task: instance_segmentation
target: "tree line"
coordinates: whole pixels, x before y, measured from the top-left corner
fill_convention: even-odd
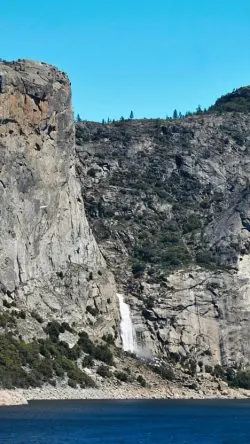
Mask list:
[[[177,109],[173,110],[172,116],[170,116],[166,115],[165,120],[176,120],[195,115],[205,113],[207,112],[206,108],[202,109],[200,105],[198,105],[198,106],[194,112],[188,111],[183,114],[180,110],[179,113]],[[119,121],[131,120],[134,119],[134,113],[131,109],[131,111],[128,118],[127,119],[123,116],[120,117]],[[102,120],[102,124],[107,124],[116,122],[118,120],[112,119],[111,120],[108,116],[107,120],[103,118]],[[82,119],[80,115],[78,114],[77,113],[76,121],[79,122],[83,122],[88,120],[86,119]]]

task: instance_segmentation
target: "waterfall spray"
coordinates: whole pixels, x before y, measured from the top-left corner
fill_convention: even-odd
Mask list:
[[[128,351],[133,352],[135,351],[134,339],[133,334],[133,327],[129,305],[125,303],[122,295],[121,294],[117,294],[119,300],[120,312],[121,319],[120,328],[122,342],[124,351]]]

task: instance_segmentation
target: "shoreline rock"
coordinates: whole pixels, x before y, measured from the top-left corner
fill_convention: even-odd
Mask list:
[[[180,388],[176,389],[156,388],[158,389],[131,388],[121,387],[108,390],[99,388],[95,389],[75,389],[68,387],[45,387],[43,388],[26,389],[4,390],[0,390],[0,406],[4,406],[27,405],[29,401],[40,400],[121,400],[152,399],[170,399],[189,400],[194,399],[198,400],[219,399],[250,399],[250,391],[240,389],[236,390],[230,388],[222,392],[213,392],[205,394],[191,390],[184,391]]]
[[[27,405],[28,403],[27,399],[20,393],[16,390],[0,390],[0,406],[2,406]]]

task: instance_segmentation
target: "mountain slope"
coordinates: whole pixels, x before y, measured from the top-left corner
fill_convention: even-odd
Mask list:
[[[89,222],[105,257],[112,270],[121,289],[126,295],[131,305],[140,353],[155,353],[179,360],[193,360],[201,365],[230,364],[250,361],[249,330],[250,321],[249,242],[249,191],[250,115],[241,113],[205,113],[200,115],[172,121],[155,120],[123,121],[105,125],[87,122],[77,124],[77,152],[79,159],[78,174],[82,182],[82,190]]]
[[[46,64],[22,60],[0,63],[0,198],[1,204],[0,251],[0,387],[43,387],[43,397],[53,384],[61,397],[67,383],[71,388],[103,387],[107,396],[136,396],[205,396],[224,395],[222,377],[232,385],[249,389],[249,374],[236,370],[249,361],[249,209],[249,114],[212,112],[174,121],[147,120],[118,122],[111,124],[81,123],[76,127],[77,143],[75,148],[75,127],[72,114],[70,84],[67,75]],[[131,308],[137,356],[122,351],[117,290],[125,296]]]

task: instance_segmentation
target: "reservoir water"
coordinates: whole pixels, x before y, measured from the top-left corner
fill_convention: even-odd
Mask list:
[[[91,401],[33,401],[28,406],[8,407],[0,407],[0,444],[7,444],[126,444],[244,444],[250,444],[250,401],[241,400],[237,401],[177,401],[173,400],[167,401]]]

